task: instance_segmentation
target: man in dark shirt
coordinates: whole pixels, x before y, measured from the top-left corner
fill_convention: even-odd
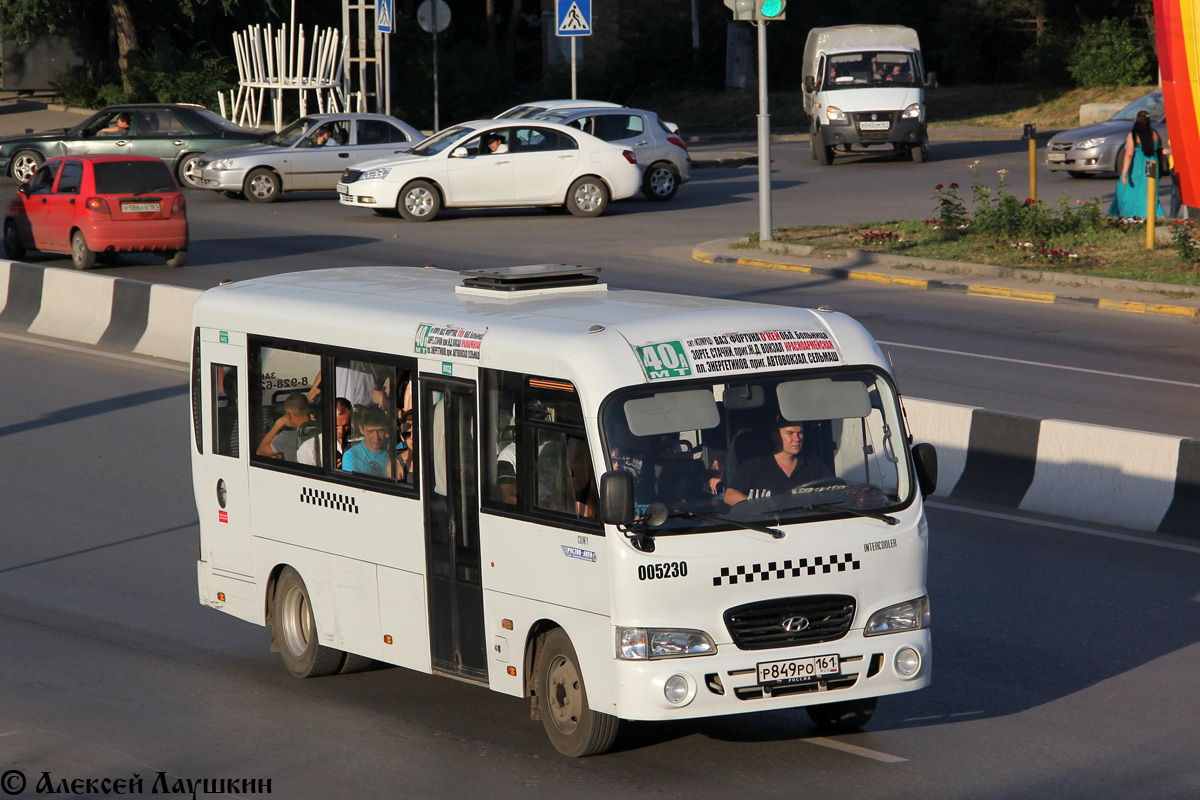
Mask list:
[[[752,490],[764,491],[774,495],[785,494],[792,489],[811,481],[833,477],[828,468],[819,458],[801,455],[804,441],[804,424],[776,417],[775,454],[752,457],[744,462],[729,482],[724,495],[724,502],[731,506],[748,498]]]

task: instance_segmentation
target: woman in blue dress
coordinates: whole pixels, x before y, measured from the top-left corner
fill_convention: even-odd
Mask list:
[[[1152,159],[1156,161],[1160,150],[1165,154],[1169,154],[1169,149],[1163,149],[1158,135],[1151,125],[1149,112],[1141,111],[1136,116],[1131,133],[1127,135],[1124,150],[1124,157],[1114,199],[1107,212],[1109,217],[1145,218],[1147,205],[1146,162]],[[1165,217],[1165,211],[1156,198],[1156,217]]]

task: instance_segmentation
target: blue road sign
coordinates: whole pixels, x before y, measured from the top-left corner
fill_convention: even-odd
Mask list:
[[[591,0],[556,0],[556,16],[557,22],[556,35],[561,36],[587,36],[592,34],[591,13]]]
[[[393,26],[393,0],[377,0],[377,30],[381,33],[391,33]]]

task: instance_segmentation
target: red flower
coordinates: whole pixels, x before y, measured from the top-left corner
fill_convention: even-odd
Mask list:
[[[935,191],[939,191],[943,189],[943,185],[939,183],[935,187]]]
[[[1027,206],[1032,204],[1033,202],[1032,198],[1026,198],[1023,204]]]
[[[953,183],[948,187],[952,190],[956,190],[960,187],[957,183]]]

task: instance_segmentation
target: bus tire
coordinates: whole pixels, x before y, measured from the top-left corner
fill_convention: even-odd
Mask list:
[[[351,674],[366,671],[375,665],[375,659],[347,652],[345,655],[345,659],[339,671],[339,674]]]
[[[302,579],[292,567],[285,567],[277,580],[273,601],[272,622],[275,636],[283,662],[292,675],[299,678],[318,677],[334,674],[341,669],[345,656],[343,651],[319,645],[318,633],[309,595]]]
[[[878,702],[878,698],[867,698],[805,707],[812,720],[822,732],[831,733],[847,732],[860,728],[870,720],[874,713]]]
[[[551,742],[560,753],[572,757],[580,757],[601,754],[609,750],[616,738],[620,720],[616,717],[589,709],[584,680],[578,665],[578,659],[568,636],[560,628],[545,634],[539,659],[538,676],[539,706],[544,727]]]

